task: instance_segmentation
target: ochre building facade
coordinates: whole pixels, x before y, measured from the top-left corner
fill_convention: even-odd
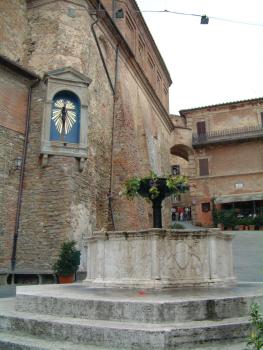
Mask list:
[[[188,159],[188,171],[191,185],[190,190],[193,219],[196,224],[204,226],[213,226],[212,211],[213,205],[219,209],[226,209],[235,208],[243,215],[263,215],[263,98],[256,99],[234,102],[180,111],[180,115],[185,128],[189,129],[188,142],[191,138],[192,146],[188,148],[187,141],[184,146],[176,145],[174,152],[184,149],[186,153],[176,154]]]

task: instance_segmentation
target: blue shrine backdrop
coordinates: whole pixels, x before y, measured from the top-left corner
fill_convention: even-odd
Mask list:
[[[69,128],[68,133],[65,133],[63,142],[68,143],[79,143],[80,125],[80,101],[78,97],[73,93],[69,91],[59,91],[54,97],[52,103],[51,117],[50,140],[53,141],[62,141],[62,135],[59,131],[57,125],[56,127],[56,122],[53,117],[56,113],[58,115],[58,119],[61,120],[60,116],[61,106],[61,101],[66,101],[66,105],[70,107],[67,112],[67,118],[71,115],[71,123],[73,120],[73,125]]]

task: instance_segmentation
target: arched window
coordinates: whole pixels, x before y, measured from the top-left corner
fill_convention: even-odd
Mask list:
[[[69,91],[60,91],[54,95],[52,102],[51,113],[50,136],[50,141],[60,141],[64,143],[79,143],[80,135],[80,101],[77,95]]]

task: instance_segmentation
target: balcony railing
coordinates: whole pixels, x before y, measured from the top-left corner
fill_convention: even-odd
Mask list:
[[[251,126],[239,128],[219,130],[217,131],[208,132],[204,134],[193,134],[193,141],[192,139],[193,146],[194,146],[217,143],[233,142],[235,141],[248,139],[259,138],[263,137],[263,125],[257,125],[255,126]]]

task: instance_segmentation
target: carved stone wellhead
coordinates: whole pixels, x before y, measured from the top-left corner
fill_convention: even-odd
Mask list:
[[[232,243],[233,234],[222,232],[218,229],[186,230],[152,229],[140,231],[114,232],[94,232],[93,236],[86,239],[88,260],[87,269],[88,273],[86,281],[94,285],[148,288],[161,288],[190,286],[231,285],[236,281],[233,272]]]

